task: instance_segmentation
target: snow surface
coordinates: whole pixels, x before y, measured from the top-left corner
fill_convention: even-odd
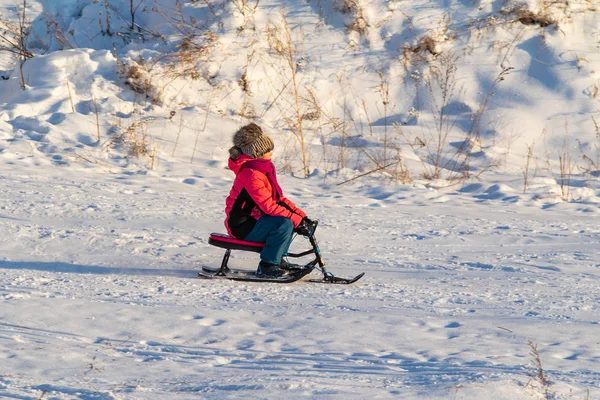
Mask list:
[[[178,3],[174,1],[140,1],[135,20],[143,30],[129,31],[129,1],[51,1],[27,1],[27,15],[32,27],[30,45],[36,56],[23,64],[24,91],[17,59],[0,50],[0,393],[0,399],[195,399],[199,398],[322,399],[600,399],[600,149],[599,72],[600,6],[597,1],[529,2],[520,3],[559,22],[546,28],[516,22],[511,1],[358,1],[360,12],[341,1],[195,1]],[[286,285],[199,280],[196,273],[203,265],[219,266],[223,251],[207,244],[210,232],[223,232],[223,204],[234,176],[225,167],[231,135],[252,111],[276,142],[275,160],[285,194],[320,222],[317,234],[329,271],[346,278],[366,271],[366,276],[353,286],[329,286],[302,282]],[[427,55],[407,67],[402,57],[404,45],[415,46],[425,33],[434,38],[441,54],[456,54],[456,89],[447,108],[450,151],[462,145],[482,104],[487,104],[469,161],[470,176],[456,183],[447,179],[457,170],[444,170],[438,180],[424,179],[431,168],[424,149],[409,145],[413,139],[434,142],[438,93],[421,85],[442,56]],[[321,107],[319,119],[306,121],[310,176],[302,177],[299,150],[285,119],[292,103],[285,63],[269,47],[265,27],[278,25],[283,9],[294,37],[303,43],[297,63],[301,88],[311,88]],[[209,54],[198,56],[193,77],[168,60],[186,35],[209,46]],[[388,150],[387,140],[398,146],[411,179],[394,181],[392,172],[363,175],[378,167],[372,161]],[[149,98],[132,90],[123,70],[137,64],[150,79]],[[17,21],[22,2],[0,0],[0,21]],[[240,268],[255,268],[258,255],[234,252],[231,263]],[[381,79],[389,83],[390,100],[386,111],[382,101]],[[532,346],[537,347],[547,386],[539,378]],[[218,38],[213,42],[199,30],[185,31],[203,24]],[[496,85],[494,81],[505,66],[514,68]],[[304,112],[316,111],[302,91]],[[245,70],[249,91],[243,92],[239,83]],[[298,238],[293,249],[300,250],[307,246]],[[108,9],[112,36],[106,33]]]

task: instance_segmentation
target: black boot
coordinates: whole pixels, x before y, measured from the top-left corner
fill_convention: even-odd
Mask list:
[[[285,271],[289,273],[295,273],[301,271],[305,268],[305,266],[292,264],[283,258],[282,257],[279,267]]]
[[[257,269],[257,276],[261,277],[265,277],[274,278],[281,277],[287,275],[287,271],[281,268],[280,265],[267,263],[261,260]]]

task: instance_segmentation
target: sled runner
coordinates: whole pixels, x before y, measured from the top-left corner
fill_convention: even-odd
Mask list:
[[[315,221],[312,228],[312,232],[308,238],[311,245],[312,249],[299,253],[288,253],[285,257],[292,258],[300,258],[314,254],[314,259],[304,265],[290,264],[284,268],[289,270],[288,274],[282,277],[273,278],[256,276],[255,271],[233,269],[228,267],[229,258],[232,250],[248,251],[252,252],[261,253],[265,243],[251,242],[237,239],[228,235],[217,233],[212,233],[209,238],[209,244],[226,250],[219,268],[203,267],[199,273],[199,277],[213,279],[226,279],[242,281],[272,282],[289,283],[297,281],[310,273],[314,270],[320,271],[323,276],[321,279],[314,279],[308,280],[308,282],[319,283],[342,284],[351,284],[359,280],[365,274],[362,273],[351,279],[340,278],[335,276],[330,272],[325,269],[325,264],[323,260],[314,233],[319,221]]]

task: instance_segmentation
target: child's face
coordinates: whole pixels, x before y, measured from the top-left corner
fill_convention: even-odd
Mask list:
[[[271,152],[273,151],[269,152],[259,157],[258,158],[258,159],[269,160],[272,158],[273,152]]]

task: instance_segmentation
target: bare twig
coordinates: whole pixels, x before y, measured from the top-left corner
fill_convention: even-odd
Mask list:
[[[93,97],[93,101],[95,112],[96,119],[97,135],[97,140],[99,143],[101,139],[100,136],[100,126],[99,115],[96,97],[94,95]]]
[[[68,79],[67,78],[66,82],[68,90],[70,103],[72,111],[72,112],[76,112],[75,111],[72,94],[70,84]]]
[[[386,165],[384,165],[372,170],[359,175],[350,179],[349,179],[337,184],[338,186],[355,180],[370,174],[383,170],[392,166],[393,165],[397,164],[401,161],[399,160],[393,162]]]

